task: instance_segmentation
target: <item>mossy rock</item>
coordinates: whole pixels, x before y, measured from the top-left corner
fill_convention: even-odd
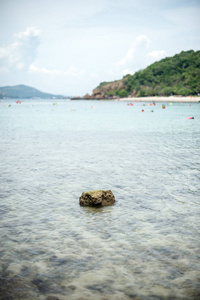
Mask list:
[[[80,198],[79,199],[79,204],[82,206],[86,206],[97,207],[113,205],[115,202],[115,198],[111,190],[93,190],[95,191],[91,191],[83,192]]]

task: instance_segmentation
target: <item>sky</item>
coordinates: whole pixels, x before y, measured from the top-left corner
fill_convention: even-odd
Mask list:
[[[8,86],[23,84],[36,88],[44,92],[69,96],[83,96],[87,93],[91,94],[93,89],[98,86],[101,82],[121,79],[125,74],[133,74],[137,71],[145,68],[152,63],[166,57],[172,56],[182,51],[193,50],[200,50],[200,0],[85,0],[0,0],[0,86]]]

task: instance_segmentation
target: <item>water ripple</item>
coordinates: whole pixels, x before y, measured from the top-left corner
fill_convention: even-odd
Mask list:
[[[4,286],[0,291],[0,296],[9,299],[42,299],[46,300],[85,299],[172,299],[198,299],[200,287],[199,242],[199,217],[200,193],[199,186],[200,172],[199,145],[200,112],[198,103],[192,106],[195,122],[187,122],[188,106],[175,104],[167,108],[165,113],[158,104],[153,114],[140,114],[141,110],[140,103],[136,103],[133,110],[127,110],[127,104],[119,102],[96,103],[96,109],[91,111],[91,102],[81,102],[60,101],[53,111],[51,101],[34,101],[35,109],[30,108],[28,100],[20,108],[12,105],[10,111],[3,106],[0,111],[1,133],[0,200],[0,234],[1,238],[0,261],[0,278]],[[84,190],[100,189],[112,189],[117,201],[114,206],[95,209],[79,206],[78,200]]]

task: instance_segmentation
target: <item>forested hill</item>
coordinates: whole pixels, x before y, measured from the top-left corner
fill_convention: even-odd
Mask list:
[[[0,87],[0,98],[35,98],[33,97],[40,98],[63,98],[63,96],[59,95],[54,95],[49,93],[45,93],[38,90],[32,87],[31,87],[24,85],[17,85],[15,86],[10,86]]]
[[[120,80],[112,82],[102,82],[97,88],[93,90],[93,97],[95,98],[112,96],[127,97],[128,95],[141,97],[146,96],[152,96],[156,95],[158,96],[181,95],[185,96],[190,95],[197,95],[200,91],[200,51],[196,51],[190,50],[185,52],[184,51],[172,57],[168,57],[152,64],[145,69],[137,72],[133,75],[126,75]]]

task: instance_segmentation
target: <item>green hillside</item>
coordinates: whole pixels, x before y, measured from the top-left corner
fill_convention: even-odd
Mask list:
[[[129,95],[141,97],[146,96],[159,96],[180,95],[184,96],[191,95],[197,95],[200,91],[200,51],[196,51],[190,50],[191,51],[182,52],[172,57],[168,57],[152,64],[145,69],[137,72],[133,75],[125,75],[122,80],[107,83],[105,82],[101,83],[93,92],[93,96],[101,95],[106,97],[111,96],[127,97]]]
[[[45,93],[38,90],[34,88],[24,85],[19,85],[15,86],[10,86],[0,87],[0,98],[6,97],[7,98],[35,98],[33,97],[40,98],[63,98],[63,96],[59,95],[54,95],[49,93]]]

